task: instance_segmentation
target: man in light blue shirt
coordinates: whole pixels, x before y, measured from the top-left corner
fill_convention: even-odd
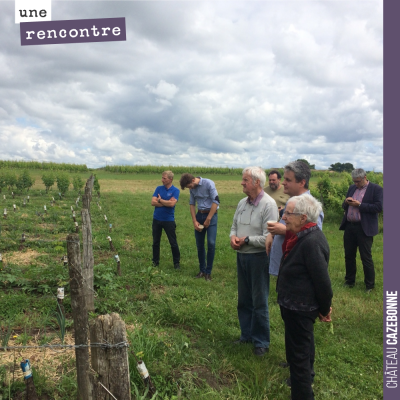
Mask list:
[[[291,197],[306,194],[310,194],[309,187],[309,181],[311,176],[311,172],[307,164],[301,161],[293,161],[284,167],[284,179],[283,184],[285,193]],[[268,230],[271,234],[266,237],[266,249],[267,253],[270,257],[269,269],[269,273],[276,276],[278,275],[282,254],[282,245],[285,239],[286,231],[286,226],[285,222],[282,218],[278,223],[268,223]],[[317,223],[318,227],[322,230],[322,227],[324,215],[322,210]]]
[[[217,232],[217,222],[218,218],[217,211],[219,207],[219,197],[214,182],[211,180],[199,177],[195,177],[188,173],[181,175],[180,184],[182,191],[186,188],[190,189],[190,210],[195,231],[195,235],[198,254],[200,272],[196,276],[196,278],[205,278],[206,281],[211,281],[211,273],[213,265]],[[207,234],[207,257],[204,245]],[[196,204],[197,203],[198,210],[196,214]]]

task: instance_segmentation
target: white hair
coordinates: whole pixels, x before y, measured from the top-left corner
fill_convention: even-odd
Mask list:
[[[294,203],[294,212],[302,214],[307,216],[307,222],[312,222],[317,223],[319,215],[322,211],[322,204],[312,196],[308,194],[303,194],[303,195],[291,197],[286,204]]]
[[[253,183],[254,185],[258,179],[260,182],[260,187],[263,188],[265,184],[266,180],[266,174],[264,170],[260,167],[255,166],[251,167],[247,167],[243,169],[242,174],[249,174],[252,178]]]

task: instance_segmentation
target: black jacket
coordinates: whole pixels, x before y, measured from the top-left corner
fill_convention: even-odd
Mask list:
[[[361,226],[366,236],[374,236],[378,234],[378,214],[382,212],[383,204],[383,188],[377,184],[369,183],[359,209],[361,217]],[[347,213],[349,205],[344,201],[341,207],[345,210],[341,225],[339,229],[344,231],[347,223]],[[348,190],[346,198],[352,197],[356,189],[356,185],[351,185]]]
[[[279,295],[298,303],[311,304],[318,304],[319,312],[325,317],[329,312],[333,295],[330,278],[328,272],[329,253],[330,253],[328,242],[321,230],[318,228],[311,231],[304,236],[300,236],[296,244],[289,253],[286,258],[282,257],[277,283],[277,291]]]

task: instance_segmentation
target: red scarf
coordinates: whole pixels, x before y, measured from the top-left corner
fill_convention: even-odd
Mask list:
[[[285,259],[289,253],[295,245],[297,243],[298,239],[297,233],[293,233],[292,231],[286,231],[285,239],[282,245],[282,249]],[[310,222],[309,222],[301,228],[299,232],[310,228],[317,225],[316,223]]]

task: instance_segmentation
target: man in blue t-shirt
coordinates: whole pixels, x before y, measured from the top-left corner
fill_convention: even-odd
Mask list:
[[[154,193],[150,204],[155,207],[153,218],[152,230],[153,240],[153,265],[158,267],[160,259],[160,242],[162,233],[162,229],[164,229],[170,244],[173,258],[174,268],[176,269],[180,269],[180,253],[176,235],[176,225],[174,216],[175,206],[178,201],[180,190],[172,185],[172,183],[174,174],[170,171],[166,171],[162,173],[162,186],[157,187]]]

